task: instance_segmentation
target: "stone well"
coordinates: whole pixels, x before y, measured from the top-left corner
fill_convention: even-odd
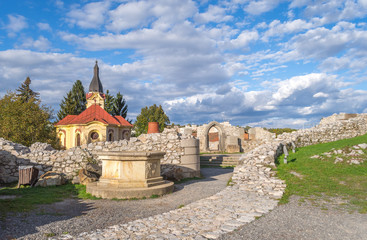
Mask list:
[[[98,155],[102,163],[102,175],[98,182],[88,183],[87,186],[86,191],[97,197],[110,199],[115,198],[121,199],[149,197],[153,195],[163,195],[173,191],[173,182],[165,181],[160,175],[160,161],[164,156],[165,152],[119,152],[99,152]]]

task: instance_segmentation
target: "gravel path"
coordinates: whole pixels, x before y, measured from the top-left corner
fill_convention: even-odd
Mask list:
[[[300,204],[297,197],[292,197],[289,203],[284,205],[280,205],[270,212],[256,220],[231,233],[221,236],[221,240],[255,239],[268,240],[301,240],[305,239],[340,240],[363,240],[367,239],[367,214],[349,213],[347,210],[339,209],[329,203],[323,203],[322,208],[315,206],[308,202]],[[321,210],[326,208],[328,210]]]
[[[89,200],[69,199],[50,205],[44,205],[36,210],[29,213],[22,213],[15,216],[8,216],[5,222],[1,222],[0,239],[10,239],[14,238],[27,239],[47,239],[47,235],[56,234],[56,236],[67,233],[74,235],[79,233],[98,229],[102,229],[112,225],[129,222],[134,220],[159,214],[169,211],[198,200],[213,195],[226,187],[227,182],[232,174],[233,169],[207,168],[200,169],[205,179],[185,182],[184,183],[175,185],[175,191],[171,194],[154,199],[118,201],[108,200]]]

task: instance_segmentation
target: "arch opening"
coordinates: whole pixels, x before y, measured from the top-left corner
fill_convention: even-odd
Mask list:
[[[205,146],[204,147],[204,151],[215,151],[224,152],[225,150],[225,133],[223,127],[218,122],[214,121],[209,123],[204,132],[204,142]]]

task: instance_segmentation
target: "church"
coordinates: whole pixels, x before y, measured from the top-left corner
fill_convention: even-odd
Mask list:
[[[78,115],[68,115],[55,124],[56,129],[61,145],[65,149],[67,149],[85,144],[102,141],[115,141],[125,139],[130,140],[131,130],[134,125],[131,124],[121,116],[112,116],[106,111],[104,109],[105,94],[103,92],[103,87],[99,77],[99,69],[97,60],[94,69],[94,74],[89,87],[89,93],[86,94],[87,104],[86,109]]]

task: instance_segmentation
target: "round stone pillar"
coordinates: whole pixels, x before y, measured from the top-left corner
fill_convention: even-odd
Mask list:
[[[184,149],[184,154],[181,158],[181,162],[180,166],[182,167],[183,172],[183,176],[184,178],[195,177],[200,177],[200,159],[199,152],[200,154],[199,147],[199,140],[197,139],[191,138],[193,139],[186,139],[181,141],[181,145]]]

